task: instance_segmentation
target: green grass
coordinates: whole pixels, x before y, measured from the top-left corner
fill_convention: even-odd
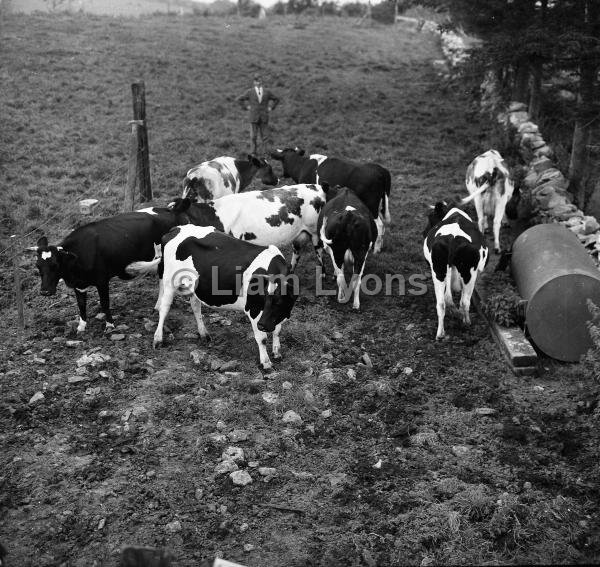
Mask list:
[[[122,344],[105,339],[99,322],[92,319],[82,345],[71,350],[63,343],[76,312],[74,297],[64,289],[53,299],[39,297],[33,258],[20,252],[44,232],[55,243],[86,218],[77,213],[80,198],[99,198],[96,218],[120,211],[126,181],[132,81],[145,80],[153,190],[157,204],[178,196],[186,169],[217,154],[244,155],[248,152],[247,124],[235,100],[257,69],[283,100],[272,117],[276,144],[362,160],[377,160],[392,172],[391,225],[382,255],[369,258],[367,271],[378,275],[426,273],[421,236],[427,203],[464,194],[464,171],[473,156],[494,145],[489,123],[479,121],[463,84],[441,83],[430,63],[441,56],[436,37],[338,18],[272,18],[264,22],[242,19],[154,16],[129,19],[90,15],[3,16],[0,104],[4,120],[0,135],[0,255],[5,348],[0,354],[0,537],[12,565],[116,565],[119,548],[133,544],[169,547],[180,567],[211,563],[216,554],[252,567],[467,564],[597,563],[600,556],[598,512],[599,451],[597,383],[581,375],[581,367],[542,359],[541,377],[515,377],[509,371],[481,317],[474,313],[472,328],[447,317],[447,339],[437,343],[433,290],[424,295],[362,296],[360,313],[315,294],[313,253],[307,251],[299,265],[302,295],[282,335],[284,361],[264,383],[256,366],[256,347],[243,316],[223,313],[206,321],[214,340],[209,347],[185,336],[196,329],[188,305],[177,301],[168,320],[173,332],[161,350],[152,351],[152,333],[144,329],[145,317],[154,320],[155,281],[112,282],[115,322],[129,326]],[[255,482],[241,489],[213,472],[226,443],[214,439],[221,430],[247,429],[250,439],[241,443],[249,461],[278,469],[278,475],[267,482],[248,466]],[[79,356],[94,349],[110,355],[111,361],[89,373],[89,383],[70,384]],[[15,259],[25,279],[25,334],[17,336],[12,274]],[[240,374],[230,376],[208,371],[210,356],[239,360]],[[289,408],[303,416],[303,427],[287,428],[280,419]],[[146,418],[123,419],[128,409],[144,406]],[[202,348],[207,360],[196,366],[189,352]],[[265,390],[280,395],[276,405],[263,402]],[[496,415],[476,416],[477,407],[494,407]],[[44,390],[45,401],[29,405],[33,393]],[[181,533],[165,530],[174,519],[181,521]],[[372,358],[373,369],[359,363],[364,352]],[[97,297],[90,293],[90,312],[95,313]],[[469,448],[461,457],[452,450],[458,445]]]

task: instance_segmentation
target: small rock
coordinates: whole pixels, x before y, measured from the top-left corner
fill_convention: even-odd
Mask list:
[[[237,442],[246,441],[249,437],[249,432],[245,430],[237,429],[230,432],[228,436],[230,441],[235,443]]]
[[[46,359],[34,356],[33,361],[34,362],[40,364],[46,364]]]
[[[477,415],[484,416],[488,416],[496,414],[497,412],[495,409],[486,407],[475,408],[475,412]]]
[[[334,339],[339,340],[344,338],[344,336],[341,332],[337,331],[335,331],[332,336],[333,336]]]
[[[45,399],[44,395],[41,391],[37,391],[30,399],[28,403],[33,405],[34,404]]]
[[[76,376],[71,376],[67,378],[68,383],[73,384],[85,381],[90,380],[90,376],[88,375],[74,375]]]
[[[325,419],[330,418],[332,414],[332,410],[330,409],[328,409],[321,412],[321,416]]]
[[[220,368],[220,371],[223,372],[230,371],[234,371],[238,369],[240,365],[240,362],[236,360],[232,360],[223,363]]]
[[[125,339],[126,337],[124,334],[120,333],[112,333],[110,336],[110,340],[115,341],[121,341]]]
[[[292,410],[289,410],[284,413],[282,420],[283,422],[289,424],[301,424],[302,422],[302,418],[297,413]]]
[[[260,467],[259,466],[258,471],[261,476],[267,477],[274,476],[277,474],[277,470],[275,468],[269,467]]]
[[[244,544],[243,548],[245,552],[249,552],[254,550],[255,548],[256,547],[252,544]]]
[[[100,393],[101,389],[100,387],[90,387],[85,390],[85,395],[90,396],[95,396]]]
[[[262,394],[262,398],[266,403],[271,404],[273,404],[277,402],[279,398],[278,394],[271,392],[265,392]]]
[[[313,393],[309,390],[305,390],[304,393],[304,400],[307,404],[312,405],[315,403],[315,398]]]
[[[523,489],[528,490],[529,490],[533,487],[532,486],[531,482],[528,481],[523,484]]]
[[[327,477],[329,481],[331,486],[336,486],[341,483],[343,483],[348,479],[348,475],[345,473],[332,473],[327,475]]]
[[[404,367],[403,372],[404,374],[408,376],[412,375],[413,371],[413,369],[409,367]]]
[[[323,370],[319,373],[319,380],[324,381],[322,382],[330,383],[334,382],[334,375],[332,370],[328,368]]]
[[[106,518],[101,518],[97,526],[97,530],[102,530],[104,527],[106,523]]]
[[[222,460],[225,461],[230,460],[236,462],[243,462],[245,458],[243,449],[238,447],[230,446],[225,449],[222,453]]]
[[[215,467],[214,472],[219,475],[224,474],[230,473],[239,469],[238,465],[235,462],[227,460],[228,461],[223,461],[219,463]]]
[[[367,353],[363,353],[363,354],[360,359],[362,363],[366,365],[367,367],[372,368],[373,366],[372,362],[369,355]]]
[[[292,383],[288,381],[284,381],[281,386],[283,390],[291,390],[293,387]]]
[[[203,363],[205,361],[206,357],[206,353],[202,351],[195,349],[197,350],[191,350],[190,355],[191,359],[192,357],[193,363],[198,365]]]
[[[242,533],[246,532],[249,528],[249,524],[247,523],[243,523],[239,526],[239,530],[241,534]]]
[[[155,324],[152,322],[149,321],[144,324],[144,329],[148,332],[154,332],[155,328]]]
[[[347,377],[351,380],[353,381],[356,380],[356,372],[354,369],[350,368],[349,368],[346,373]]]
[[[452,446],[452,451],[457,457],[461,457],[465,456],[469,453],[470,449],[469,447],[462,445],[455,445],[457,446]]]
[[[233,472],[229,475],[234,485],[244,486],[248,484],[252,483],[252,478],[248,472],[244,470],[238,470]]]
[[[248,463],[248,467],[251,468],[257,468],[259,466],[259,462],[257,461],[249,461]]]
[[[74,348],[79,346],[83,344],[83,341],[79,340],[67,340],[65,343],[66,346],[70,348]]]
[[[219,444],[227,442],[227,438],[224,434],[220,433],[212,433],[207,436],[207,437],[210,442],[214,444]]]
[[[175,520],[171,522],[170,522],[165,526],[165,530],[169,533],[176,533],[182,531],[182,526],[179,520]]]

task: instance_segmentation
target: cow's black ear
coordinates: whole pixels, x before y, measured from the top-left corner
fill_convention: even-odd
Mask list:
[[[297,148],[297,152],[300,156],[304,156],[305,154],[305,150],[303,149]]]
[[[38,239],[37,244],[38,247],[47,247],[48,245],[48,241],[46,236],[43,236]]]
[[[321,181],[320,184],[323,191],[327,194],[330,189],[330,187],[329,183],[325,181]]]
[[[282,150],[276,150],[272,152],[271,153],[270,155],[272,159],[273,159],[281,161],[283,159],[282,154],[283,154]]]

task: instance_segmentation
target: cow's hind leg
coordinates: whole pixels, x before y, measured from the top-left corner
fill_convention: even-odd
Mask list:
[[[468,283],[463,283],[462,292],[460,302],[460,311],[462,320],[465,325],[470,325],[471,322],[469,312],[471,299],[475,286],[477,275],[477,270],[471,270],[471,277]]]
[[[201,309],[201,302],[197,296],[193,292],[190,297],[190,305],[195,317],[197,325],[199,335],[207,342],[211,342],[211,337],[207,330],[203,320]]]
[[[493,224],[494,248],[495,253],[498,254],[500,253],[500,231],[501,225],[504,215],[504,211],[505,207],[499,206],[497,203],[494,211]]]
[[[373,253],[376,254],[380,253],[383,247],[383,238],[385,231],[385,227],[383,219],[382,219],[381,215],[375,219],[375,223],[377,231],[377,237],[373,249]]]
[[[260,366],[263,371],[268,372],[272,371],[272,364],[267,351],[267,340],[268,336],[266,332],[259,330],[257,324],[262,313],[259,313],[257,317],[253,319],[248,312],[247,314],[253,329],[254,337],[258,346]]]
[[[77,328],[77,334],[82,333],[85,331],[87,324],[87,294],[85,290],[80,290],[75,287],[75,294],[79,311],[79,322]]]
[[[100,300],[101,310],[106,316],[106,321],[105,332],[112,332],[114,329],[114,321],[110,310],[109,287],[109,281],[98,283],[97,288]]]
[[[360,301],[359,296],[361,288],[362,277],[366,263],[367,256],[369,251],[371,247],[370,246],[365,254],[361,265],[360,261],[359,257],[355,257],[355,266],[362,265],[359,272],[353,274],[353,283],[354,287],[352,288],[353,294],[353,308],[358,310],[360,307]]]
[[[169,285],[169,286],[163,289],[159,310],[159,319],[153,341],[153,348],[157,348],[157,346],[161,345],[163,341],[163,331],[165,320],[169,312],[174,296],[174,291],[173,287]]]
[[[444,322],[446,303],[445,290],[446,284],[446,280],[439,281],[433,272],[433,279],[436,302],[436,308],[438,320],[438,325],[436,335],[436,341],[445,337]]]
[[[280,334],[282,325],[280,322],[275,328],[272,334],[272,345],[273,361],[280,361],[282,357],[281,355]]]

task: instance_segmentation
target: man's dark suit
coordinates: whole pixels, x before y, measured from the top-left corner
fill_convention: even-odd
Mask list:
[[[271,145],[270,131],[268,126],[269,120],[269,113],[279,104],[279,99],[273,92],[266,88],[262,87],[262,98],[259,100],[256,87],[252,87],[236,99],[238,102],[249,111],[249,119],[251,126],[251,133],[252,153],[257,154],[257,141],[259,132],[263,148],[266,154],[271,147],[265,147]]]

